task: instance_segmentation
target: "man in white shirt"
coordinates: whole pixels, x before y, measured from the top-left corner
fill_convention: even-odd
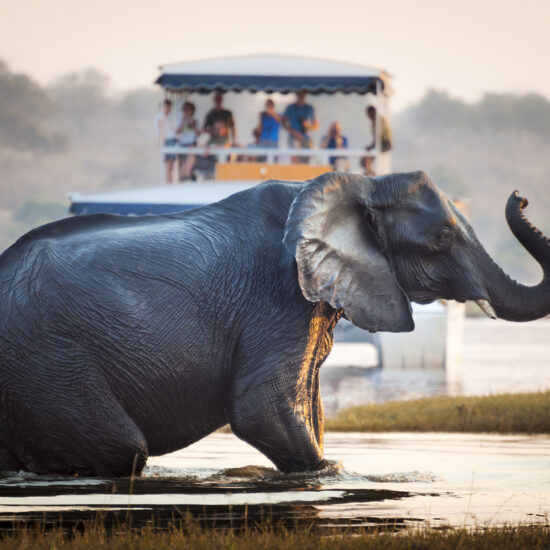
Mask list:
[[[172,113],[172,102],[166,98],[163,103],[163,112],[157,114],[155,118],[155,125],[160,146],[175,146],[177,142],[176,132],[177,124]],[[174,163],[176,158],[176,154],[164,154],[165,172],[166,183],[173,183],[172,175]]]

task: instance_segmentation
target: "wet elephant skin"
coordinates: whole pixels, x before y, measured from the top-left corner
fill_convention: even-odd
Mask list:
[[[206,207],[171,215],[132,217],[93,215],[71,218],[43,226],[25,235],[0,256],[0,470],[104,476],[140,474],[148,456],[162,454],[187,446],[229,422],[235,434],[266,454],[282,472],[311,470],[323,467],[323,410],[319,388],[319,368],[332,347],[332,332],[341,314],[366,331],[412,331],[411,300],[426,303],[437,298],[472,299],[491,305],[499,316],[517,321],[540,317],[550,311],[548,276],[538,287],[526,288],[510,280],[491,260],[460,213],[426,175],[420,172],[372,178],[332,172],[305,183],[267,182]],[[506,216],[514,234],[546,270],[550,255],[541,235],[523,218],[524,199],[512,196]]]

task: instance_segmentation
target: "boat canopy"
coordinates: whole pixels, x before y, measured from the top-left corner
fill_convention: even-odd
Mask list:
[[[358,94],[379,93],[390,95],[389,75],[382,70],[369,68],[364,66],[330,60],[304,57],[276,55],[250,55],[250,56],[215,58],[170,65],[160,66],[161,74],[155,82],[170,92],[209,93],[216,91],[281,93],[285,94],[304,89],[313,94],[353,93]]]

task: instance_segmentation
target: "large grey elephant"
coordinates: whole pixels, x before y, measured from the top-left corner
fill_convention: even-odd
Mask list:
[[[135,217],[94,215],[71,218],[48,224],[25,235],[0,256],[0,470],[107,476],[120,476],[141,471],[148,457],[183,448],[229,422],[235,434],[261,451],[286,473],[323,467],[323,409],[319,387],[319,369],[330,350],[334,326],[342,315],[361,328],[373,331],[412,331],[411,301],[426,303],[439,298],[477,301],[488,315],[516,321],[533,320],[550,312],[550,248],[547,240],[522,216],[526,201],[513,193],[508,202],[505,215],[515,236],[544,268],[544,280],[531,289],[514,282],[490,259],[463,216],[423,172],[369,178],[333,172],[304,183],[270,181],[208,206],[178,214]]]

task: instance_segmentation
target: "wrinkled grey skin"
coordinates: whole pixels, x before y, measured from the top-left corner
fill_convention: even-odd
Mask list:
[[[66,219],[27,233],[0,257],[0,471],[19,469],[40,473],[121,476],[142,470],[148,455],[159,455],[187,446],[229,422],[235,434],[264,453],[284,472],[322,468],[323,464],[323,410],[319,389],[319,368],[332,346],[332,331],[342,313],[357,326],[373,331],[412,331],[410,300],[425,303],[438,298],[488,300],[501,318],[523,321],[543,316],[550,311],[549,244],[521,215],[526,202],[513,194],[506,212],[512,231],[544,268],[544,281],[531,289],[513,282],[493,263],[460,213],[423,172],[374,178],[331,173],[305,183],[268,182],[209,206],[175,215],[135,217],[95,215]]]

